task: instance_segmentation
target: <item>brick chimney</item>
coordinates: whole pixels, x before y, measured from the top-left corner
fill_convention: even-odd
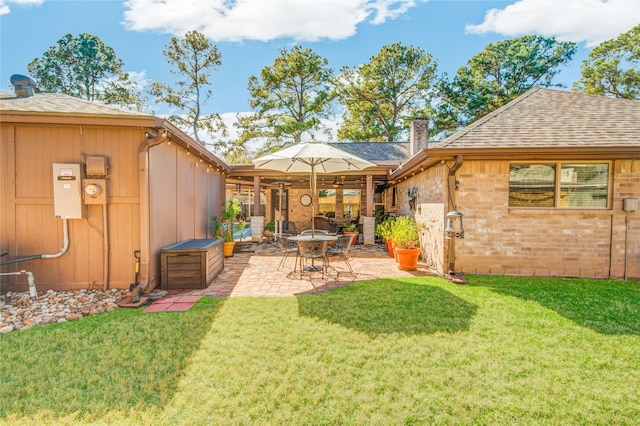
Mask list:
[[[411,124],[410,129],[410,135],[409,139],[410,145],[410,155],[413,156],[418,152],[422,150],[427,148],[428,144],[429,136],[429,121],[425,118],[415,118]]]

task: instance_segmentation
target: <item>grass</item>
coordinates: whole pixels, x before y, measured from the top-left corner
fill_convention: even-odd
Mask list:
[[[436,277],[364,281],[329,293],[286,298],[252,298],[202,299],[191,311],[147,314],[137,310],[121,310],[68,323],[41,326],[0,336],[0,423],[12,424],[382,424],[636,424],[640,414],[640,282],[471,276],[469,286],[456,286]]]

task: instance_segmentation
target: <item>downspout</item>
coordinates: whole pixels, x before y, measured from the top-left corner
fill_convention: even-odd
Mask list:
[[[453,204],[453,206],[449,206],[454,208],[454,210],[458,208],[456,206],[453,202],[453,197],[451,197],[451,178],[453,178],[454,184],[455,186],[455,175],[456,171],[460,168],[463,162],[463,157],[462,155],[458,155],[455,159],[454,165],[449,169],[448,174],[448,182],[449,198],[450,204]]]
[[[158,134],[154,136],[148,132],[145,134],[149,137],[140,144],[139,150],[140,184],[140,267],[140,283],[131,291],[131,301],[137,303],[140,299],[141,294],[149,284],[150,270],[149,271],[150,245],[150,235],[149,231],[150,221],[150,204],[149,181],[149,149],[162,143],[167,139],[168,133],[167,129],[161,129]]]
[[[463,162],[463,155],[457,155],[454,162],[453,166],[449,168],[448,175],[448,189],[449,207],[450,205],[449,212],[453,207],[453,210],[457,210],[457,206],[454,199],[452,195],[452,183],[455,190],[456,184],[455,173],[461,166]],[[455,265],[455,239],[450,239],[449,242],[448,269],[448,275],[455,275],[454,263]]]

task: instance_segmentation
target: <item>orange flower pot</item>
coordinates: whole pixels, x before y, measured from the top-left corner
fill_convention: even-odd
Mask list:
[[[235,242],[225,242],[223,243],[224,249],[224,257],[232,257],[235,244]]]
[[[392,245],[392,240],[389,238],[387,238],[385,242],[387,251],[391,257],[395,257]]]
[[[359,232],[351,232],[347,231],[342,233],[344,233],[344,235],[351,235],[352,237],[352,245],[353,245],[357,244],[357,240],[358,238]]]
[[[406,271],[412,271],[417,269],[417,265],[420,253],[420,248],[404,248],[396,246],[395,253],[396,251],[396,260],[398,264],[398,269]]]

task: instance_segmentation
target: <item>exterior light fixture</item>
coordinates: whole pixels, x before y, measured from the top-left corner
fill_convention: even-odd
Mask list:
[[[447,214],[447,225],[445,231],[445,238],[450,239],[464,239],[464,231],[462,222],[463,214],[457,211],[453,211],[448,213]]]

